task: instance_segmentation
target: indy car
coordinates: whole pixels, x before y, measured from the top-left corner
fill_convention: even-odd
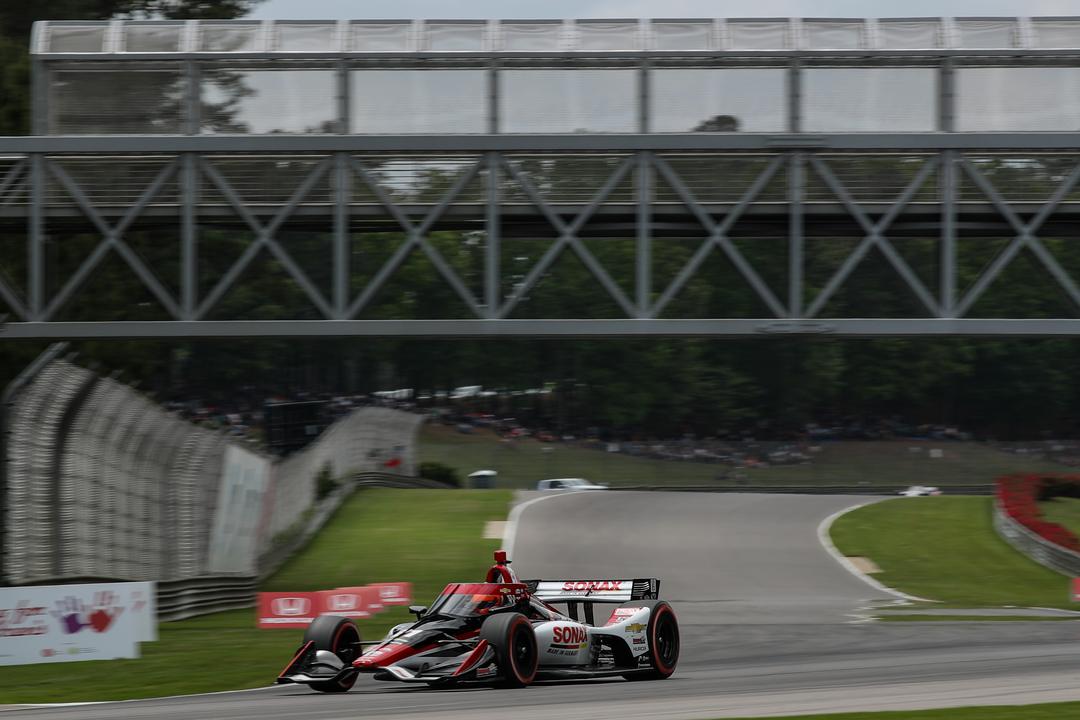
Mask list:
[[[365,643],[352,619],[330,615],[318,616],[308,627],[301,646],[277,678],[277,683],[297,683],[325,693],[347,692],[361,673],[370,673],[377,680],[423,683],[434,687],[470,683],[489,683],[507,687],[524,687],[536,681],[620,676],[630,681],[667,679],[676,669],[681,641],[677,619],[670,605],[658,597],[660,581],[656,578],[613,580],[517,580],[504,551],[498,551],[483,583],[449,583],[430,607],[411,606],[416,620],[393,627],[384,639]],[[565,615],[554,606],[566,606]]]

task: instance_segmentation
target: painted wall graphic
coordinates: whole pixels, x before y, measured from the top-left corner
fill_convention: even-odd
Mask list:
[[[156,640],[155,583],[137,582],[0,588],[0,665],[16,665],[139,657],[139,642]]]

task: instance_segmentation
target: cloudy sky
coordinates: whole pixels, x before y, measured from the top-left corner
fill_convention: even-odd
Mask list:
[[[255,17],[280,19],[397,18],[516,18],[520,19],[642,17],[862,17],[1080,15],[1080,0],[472,0],[453,2],[442,0],[265,0],[255,13]]]

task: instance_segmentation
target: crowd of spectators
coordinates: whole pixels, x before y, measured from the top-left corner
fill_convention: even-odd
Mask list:
[[[200,400],[175,400],[167,402],[165,407],[180,417],[212,430],[220,430],[239,440],[260,444],[266,440],[267,406],[277,404],[316,402],[321,403],[317,415],[320,426],[324,428],[358,407],[388,407],[409,411],[419,411],[414,401],[389,393],[346,395],[317,394],[300,391],[288,394],[280,393],[261,398],[242,393],[233,398],[215,402]]]

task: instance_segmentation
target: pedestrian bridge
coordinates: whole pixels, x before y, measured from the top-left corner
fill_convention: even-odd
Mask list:
[[[1073,334],[1080,330],[1076,222],[1080,206],[1080,19],[1063,18],[317,22],[188,21],[40,22],[34,27],[34,136],[0,139],[0,302],[7,312],[6,337],[307,335],[898,334]],[[236,292],[266,295],[270,273],[300,293],[305,307],[279,306],[273,317],[229,303]],[[434,278],[456,305],[405,303],[375,311],[388,294],[426,288]],[[1043,286],[1049,297],[1018,307],[1001,288],[1019,282]],[[568,258],[585,273],[563,277]],[[561,310],[544,299],[563,293]]]

